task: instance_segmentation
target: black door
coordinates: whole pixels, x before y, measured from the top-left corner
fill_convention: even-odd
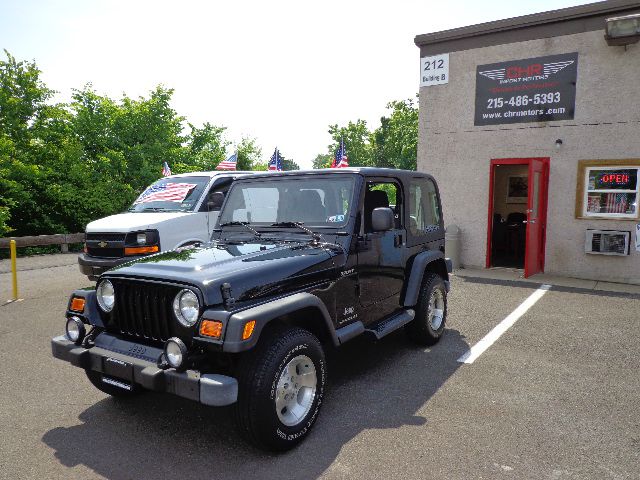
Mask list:
[[[404,280],[403,245],[406,239],[406,233],[402,222],[403,196],[400,182],[394,179],[377,179],[367,181],[364,201],[363,218],[363,232],[358,247],[358,264],[359,300],[361,307],[367,311],[368,319],[378,319],[390,313],[399,308],[399,299]],[[374,209],[380,207],[390,207],[394,212],[395,222],[393,230],[381,232],[374,232],[371,223],[371,215]]]

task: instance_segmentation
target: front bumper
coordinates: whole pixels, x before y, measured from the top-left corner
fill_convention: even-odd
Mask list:
[[[87,276],[92,280],[96,280],[101,274],[108,270],[124,263],[142,258],[149,255],[140,255],[123,257],[109,258],[96,257],[83,253],[78,256],[78,262],[81,273]]]
[[[126,341],[102,332],[96,340],[100,339],[100,343],[90,348],[75,345],[64,336],[54,337],[51,342],[53,356],[81,368],[101,373],[109,379],[115,379],[131,384],[135,384],[152,391],[169,393],[210,406],[224,406],[237,402],[238,384],[235,378],[217,374],[202,374],[194,369],[179,373],[173,369],[164,370],[157,367],[157,363],[150,360],[154,356],[159,357],[161,350]],[[119,352],[133,352],[136,357]]]

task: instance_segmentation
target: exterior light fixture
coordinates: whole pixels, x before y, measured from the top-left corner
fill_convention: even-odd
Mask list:
[[[558,139],[555,142],[555,146],[557,151],[558,150],[562,147],[563,143],[562,139]]]
[[[640,39],[640,13],[638,14],[634,14],[606,19],[606,28],[605,39],[609,46],[624,46],[638,42]]]

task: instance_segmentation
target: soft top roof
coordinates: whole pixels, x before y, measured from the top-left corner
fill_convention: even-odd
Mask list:
[[[173,174],[164,178],[186,177],[199,176],[209,177],[212,178],[218,176],[232,176],[238,174],[245,175],[250,174],[255,172],[245,171],[199,171],[195,172],[188,172],[176,174]]]
[[[306,170],[302,170],[259,172],[254,172],[250,175],[242,176],[243,180],[248,180],[256,178],[274,178],[277,176],[297,176],[334,175],[352,175],[356,174],[368,177],[388,177],[392,176],[404,180],[412,178],[433,178],[428,173],[398,169],[370,167],[349,167],[347,168],[330,168]]]

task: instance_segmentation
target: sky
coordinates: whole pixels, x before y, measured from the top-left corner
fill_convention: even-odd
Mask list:
[[[227,127],[226,138],[237,143],[243,135],[256,138],[266,161],[277,146],[285,157],[308,169],[317,154],[326,152],[331,141],[327,126],[363,119],[372,130],[377,127],[389,101],[416,97],[419,81],[419,50],[414,43],[415,35],[592,2],[575,0],[523,0],[515,2],[488,0],[413,1],[327,0],[321,2],[245,0],[226,1],[180,0],[0,0],[0,45],[19,60],[34,60],[41,70],[44,83],[58,92],[56,101],[68,101],[74,88],[78,89],[90,82],[98,93],[116,98],[146,96],[159,84],[175,89],[172,107],[192,124],[210,123]]]

